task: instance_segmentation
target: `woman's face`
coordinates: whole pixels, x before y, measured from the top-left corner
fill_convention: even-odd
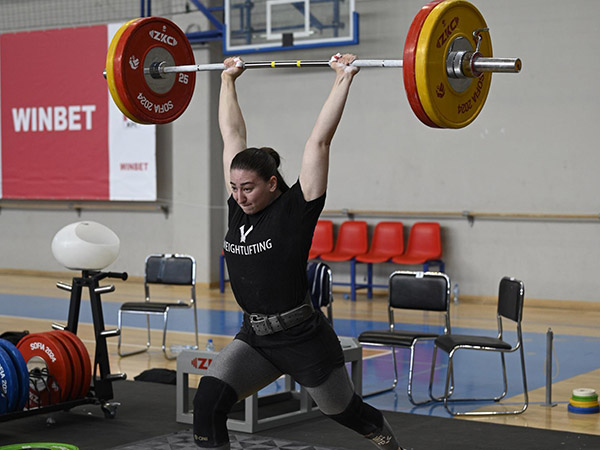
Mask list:
[[[268,181],[264,181],[255,171],[240,169],[232,169],[230,172],[230,185],[232,193],[234,199],[246,214],[253,214],[259,212],[271,203],[277,195],[277,180],[274,175]]]

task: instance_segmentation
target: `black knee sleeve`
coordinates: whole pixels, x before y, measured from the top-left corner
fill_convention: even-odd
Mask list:
[[[205,447],[212,448],[224,445],[229,442],[229,437],[226,425],[227,415],[233,406],[237,401],[237,394],[228,384],[216,378],[209,376],[203,376],[200,381],[196,394],[193,401],[194,411],[193,432],[194,430],[194,441],[198,447]]]
[[[359,395],[355,394],[347,407],[342,413],[328,416],[337,422],[359,433],[364,436],[371,434],[380,430],[383,426],[383,416],[381,412],[363,401]]]
[[[354,394],[353,398],[345,410],[340,414],[328,416],[339,423],[361,434],[366,438],[371,440],[376,446],[382,450],[397,450],[399,446],[391,428],[379,410],[364,402],[358,395]]]

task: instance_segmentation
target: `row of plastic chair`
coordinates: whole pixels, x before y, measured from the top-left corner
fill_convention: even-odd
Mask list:
[[[374,229],[369,247],[368,240],[368,227],[366,221],[346,221],[341,223],[334,243],[333,221],[327,220],[319,220],[315,229],[312,245],[309,254],[309,259],[317,259],[333,262],[350,261],[350,283],[334,282],[335,285],[349,285],[351,299],[356,300],[356,289],[367,288],[367,297],[371,299],[373,287],[388,287],[373,284],[373,264],[389,262],[405,265],[423,265],[423,271],[429,271],[431,264],[436,264],[441,272],[445,272],[445,265],[442,259],[442,250],[440,224],[436,222],[416,222],[410,229],[406,248],[404,244],[404,224],[399,221],[385,221],[377,223]],[[356,283],[356,263],[367,263],[367,283]]]

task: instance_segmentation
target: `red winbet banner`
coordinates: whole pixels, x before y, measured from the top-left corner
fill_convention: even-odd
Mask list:
[[[103,75],[109,41],[117,26],[95,26],[5,34],[0,36],[1,164],[0,197],[12,199],[148,200],[156,199],[155,146],[155,126],[142,126],[129,121],[113,106]],[[142,135],[150,139],[136,139]]]

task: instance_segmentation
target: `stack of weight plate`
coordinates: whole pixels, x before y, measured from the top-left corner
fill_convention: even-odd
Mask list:
[[[85,346],[79,338],[71,332],[54,330],[49,332],[28,334],[20,340],[16,346],[9,341],[0,338],[0,414],[8,413],[51,405],[87,397],[91,382],[91,362],[89,354]]]
[[[579,388],[573,390],[568,406],[568,411],[573,413],[584,414],[591,414],[600,412],[600,406],[598,400],[598,395],[594,389],[586,388]]]

